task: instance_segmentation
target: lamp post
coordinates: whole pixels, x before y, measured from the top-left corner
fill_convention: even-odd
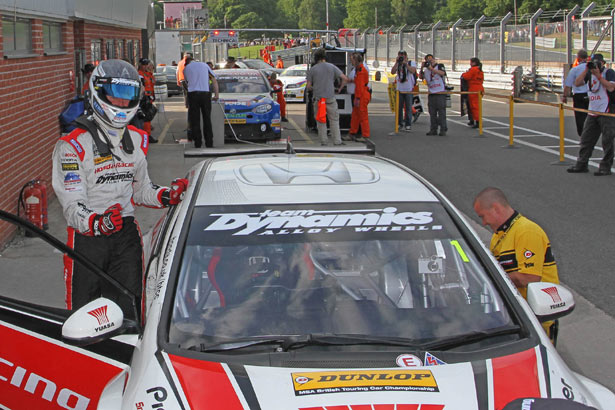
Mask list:
[[[326,0],[326,27],[327,33],[326,35],[327,41],[328,44],[330,40],[329,27],[329,2],[330,1]]]

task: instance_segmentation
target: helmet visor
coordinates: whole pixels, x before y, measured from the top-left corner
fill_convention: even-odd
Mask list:
[[[98,78],[95,82],[95,89],[101,99],[116,107],[123,108],[133,108],[139,104],[141,87],[139,82],[133,80],[118,78]]]

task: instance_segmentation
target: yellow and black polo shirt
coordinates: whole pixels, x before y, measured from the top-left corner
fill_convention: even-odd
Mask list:
[[[540,226],[516,212],[494,233],[491,240],[490,249],[492,253],[506,272],[516,272],[540,276],[543,282],[559,283],[557,268],[548,237]],[[527,288],[518,289],[522,296],[526,299]]]

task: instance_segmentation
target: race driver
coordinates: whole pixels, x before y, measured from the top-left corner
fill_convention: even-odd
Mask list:
[[[527,298],[527,287],[529,283],[541,281],[559,284],[557,266],[551,248],[550,242],[545,232],[539,225],[525,217],[512,208],[503,192],[499,188],[489,187],[481,191],[476,197],[474,203],[474,210],[485,226],[489,226],[494,231],[490,245],[490,250],[524,298]],[[543,327],[549,336],[554,340],[557,332],[555,322],[544,322]]]
[[[127,317],[140,316],[143,273],[142,246],[140,232],[134,217],[134,204],[155,207],[163,207],[178,204],[188,183],[187,179],[176,179],[170,188],[153,185],[148,175],[146,156],[148,148],[148,138],[146,133],[128,124],[137,112],[142,93],[142,86],[137,70],[123,60],[104,60],[96,67],[91,75],[87,100],[89,117],[82,116],[77,121],[80,127],[58,141],[53,152],[52,184],[63,210],[68,226],[68,245],[85,256],[96,265],[122,284],[135,296],[137,313],[126,296],[118,297],[118,290],[94,275],[65,255],[64,277],[66,288],[66,307],[70,310],[76,309],[101,296],[109,297],[118,303]]]

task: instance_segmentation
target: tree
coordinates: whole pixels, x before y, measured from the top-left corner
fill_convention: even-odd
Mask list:
[[[414,25],[421,22],[428,23],[433,20],[433,2],[429,0],[391,0],[391,10],[393,17],[393,24],[400,25],[406,24],[409,25]]]
[[[299,15],[298,10],[303,0],[279,0],[276,6],[277,12],[277,17],[278,26],[282,28],[298,28]]]
[[[347,0],[346,5],[348,16],[344,21],[344,26],[350,28],[358,28],[362,29],[376,26],[384,26],[392,24],[391,11],[391,4],[389,0]]]
[[[298,11],[299,16],[298,23],[299,28],[324,30],[326,27],[326,13],[325,0],[303,0],[300,4]]]

